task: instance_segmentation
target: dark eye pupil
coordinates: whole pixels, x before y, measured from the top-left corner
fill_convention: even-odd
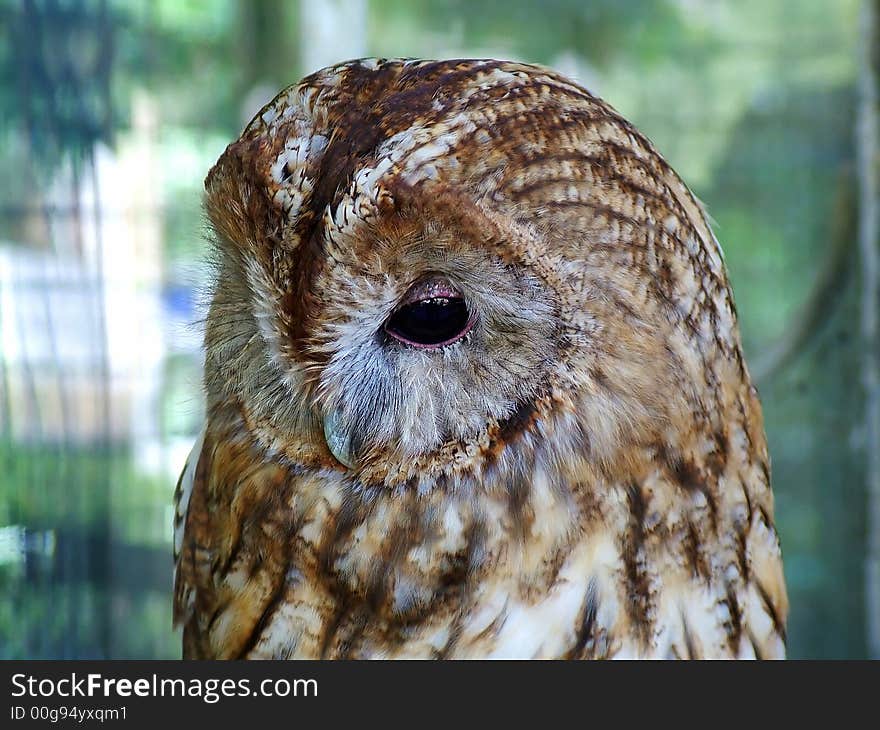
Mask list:
[[[395,338],[407,343],[427,346],[446,344],[456,339],[468,329],[469,315],[463,299],[439,297],[420,301],[402,307],[391,316],[386,324],[386,331]]]

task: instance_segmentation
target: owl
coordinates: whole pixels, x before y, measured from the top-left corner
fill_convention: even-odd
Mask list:
[[[206,424],[176,487],[174,612],[187,658],[776,658],[784,656],[787,604],[761,407],[744,361],[734,305],[721,251],[699,203],[647,139],[607,104],[556,72],[537,66],[492,60],[443,61],[364,59],[322,70],[281,92],[227,149],[207,176],[204,204],[216,252],[216,274],[205,329]]]

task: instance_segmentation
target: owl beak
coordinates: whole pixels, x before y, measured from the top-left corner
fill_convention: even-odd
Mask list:
[[[340,410],[332,410],[325,414],[323,420],[323,428],[325,440],[329,450],[336,460],[348,468],[353,468],[356,460],[353,442],[350,431],[344,427]]]

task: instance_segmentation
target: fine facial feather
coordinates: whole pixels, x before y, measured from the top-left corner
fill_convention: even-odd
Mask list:
[[[206,180],[206,210],[217,237],[221,262],[206,330],[207,421],[201,455],[187,467],[177,501],[184,528],[177,565],[176,616],[183,625],[185,657],[473,657],[782,656],[787,609],[760,406],[743,361],[732,300],[719,249],[697,201],[645,138],[599,99],[548,69],[498,61],[363,61],[327,69],[280,93],[225,152]],[[448,346],[419,350],[387,336],[382,328],[414,284],[439,274],[460,294],[474,319],[472,330]]]

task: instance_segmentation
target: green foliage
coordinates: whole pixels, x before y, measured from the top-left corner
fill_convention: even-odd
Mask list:
[[[111,590],[84,579],[55,582],[33,577],[28,581],[10,581],[5,568],[0,568],[0,659],[42,658],[65,659],[171,659],[179,657],[180,635],[171,629],[171,607],[167,591],[147,591]]]
[[[399,24],[407,23],[418,29],[419,34],[411,36],[411,43],[417,46],[425,32],[441,32],[450,29],[458,45],[471,48],[506,48],[521,58],[548,63],[564,51],[574,52],[595,65],[602,66],[623,58],[640,63],[653,63],[668,55],[681,52],[681,48],[690,38],[683,28],[679,11],[674,4],[665,0],[549,0],[545,2],[532,2],[528,0],[487,0],[483,2],[460,0],[438,3],[427,0],[379,0],[370,6],[376,27],[383,37],[386,32],[386,20]],[[411,55],[424,55],[414,50]]]
[[[61,525],[80,530],[106,530],[109,515],[119,516],[113,520],[112,530],[120,537],[147,544],[163,544],[170,538],[170,523],[166,523],[170,486],[165,480],[143,475],[135,467],[130,450],[117,447],[57,445],[31,446],[6,442],[0,443],[0,511],[0,524],[27,525],[31,529],[49,529]]]
[[[112,448],[30,447],[6,443],[0,444],[0,526],[7,525],[0,540],[0,658],[123,658],[169,658],[177,655],[177,641],[171,629],[171,584],[169,484],[163,480],[147,478],[137,471],[127,450]]]
[[[702,194],[717,222],[739,306],[747,353],[755,356],[778,339],[806,296],[834,236],[852,234],[851,226],[842,231],[842,222],[836,219],[835,202],[841,193],[839,187],[848,180],[843,173],[854,169],[853,130],[855,95],[853,86],[826,89],[807,86],[782,84],[771,97],[748,106],[729,134],[726,150],[713,171],[711,184]],[[856,215],[851,206],[847,214]]]
[[[105,3],[25,0],[18,3],[6,0],[0,6],[4,42],[0,46],[0,104],[4,124],[14,124],[26,132],[31,148],[44,165],[67,155],[78,158],[89,152],[98,141],[109,141],[112,136],[114,117],[108,91],[114,67],[113,38],[121,18],[109,11]]]

